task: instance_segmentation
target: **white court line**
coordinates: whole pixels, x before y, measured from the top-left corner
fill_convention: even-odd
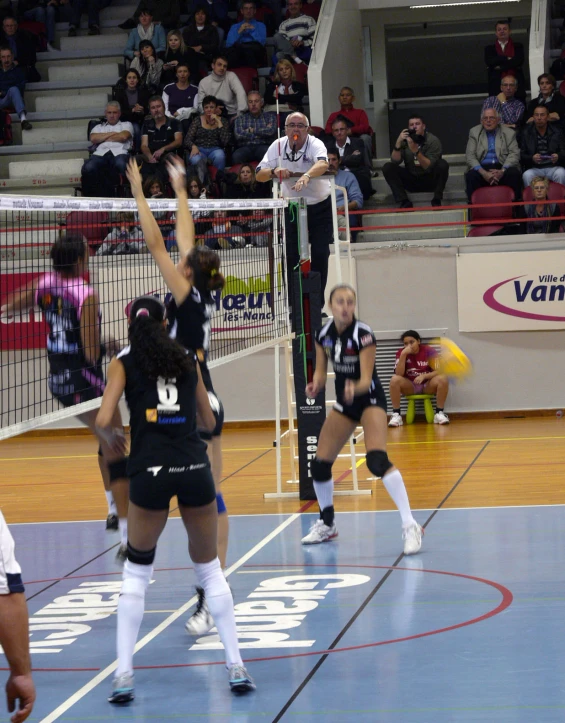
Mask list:
[[[40,723],[51,723],[57,719],[113,673],[117,667],[117,659],[101,671],[91,680],[66,700],[51,713],[41,720]],[[226,577],[239,568],[293,522],[300,517],[300,513],[294,513],[258,543],[225,571]],[[190,600],[170,615],[136,644],[134,652],[137,652],[149,643],[187,611],[197,601],[197,596],[193,596]]]

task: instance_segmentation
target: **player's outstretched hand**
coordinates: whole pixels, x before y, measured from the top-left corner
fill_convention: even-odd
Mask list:
[[[131,159],[128,164],[126,171],[126,175],[130,184],[133,196],[143,195],[142,180],[141,174],[137,163],[135,159]]]
[[[317,396],[320,390],[318,385],[315,381],[311,381],[313,382],[308,383],[305,390],[306,396],[313,399]]]
[[[180,157],[171,155],[167,163],[167,168],[171,184],[176,194],[180,191],[186,190],[186,168],[184,162]]]
[[[8,679],[6,686],[6,691],[8,711],[12,713],[16,711],[10,720],[13,723],[22,723],[28,718],[32,711],[36,696],[35,687],[31,675],[12,675]],[[19,700],[19,708],[16,710],[16,704]]]

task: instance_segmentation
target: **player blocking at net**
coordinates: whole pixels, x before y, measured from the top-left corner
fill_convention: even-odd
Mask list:
[[[230,686],[233,692],[243,693],[254,689],[255,685],[241,662],[232,596],[217,556],[217,516],[216,493],[204,442],[200,438],[197,427],[197,413],[203,428],[212,430],[216,422],[195,356],[170,337],[166,328],[166,308],[156,297],[146,296],[134,300],[129,313],[129,345],[112,360],[108,370],[108,381],[96,422],[97,429],[111,449],[119,448],[121,443],[111,423],[123,391],[130,411],[131,449],[128,464],[130,479],[129,523],[127,553],[117,614],[117,643],[118,663],[109,702],[126,703],[134,698],[133,654],[144,612],[145,595],[152,578],[157,543],[167,521],[171,498],[176,495],[180,513],[188,535],[189,551],[198,581],[204,590],[225,650]],[[164,255],[157,255],[159,267],[165,281],[180,305],[188,286],[187,279],[176,269],[163,245]],[[137,201],[146,243],[151,246],[161,235],[148,206]],[[141,179],[136,165],[137,177],[129,173],[135,197]]]
[[[1,311],[6,314],[25,311],[37,306],[43,311],[49,330],[46,344],[49,367],[48,386],[53,397],[64,407],[70,408],[77,404],[94,400],[102,396],[105,387],[101,360],[115,340],[109,340],[104,344],[101,338],[101,314],[98,293],[84,278],[88,270],[89,253],[85,239],[78,235],[67,235],[58,239],[51,248],[50,254],[53,270],[39,275],[25,286],[11,293]],[[123,562],[126,553],[128,489],[125,450],[118,454],[111,451],[105,441],[99,437],[100,444],[98,458],[109,506],[107,529],[115,529],[111,521],[114,501],[122,540],[116,558]],[[97,410],[93,409],[76,415],[78,419],[96,434],[95,423]],[[114,427],[123,431],[120,413],[116,408],[113,421]]]
[[[359,423],[363,427],[367,467],[375,476],[380,478],[401,515],[405,555],[415,554],[420,550],[424,531],[413,517],[402,475],[389,459],[386,450],[387,429],[386,398],[375,368],[376,340],[371,328],[355,318],[356,292],[348,284],[339,284],[332,289],[329,299],[333,320],[327,322],[315,335],[316,365],[313,380],[306,387],[306,396],[314,399],[326,385],[328,358],[331,362],[335,373],[336,403],[326,419],[321,431],[316,456],[311,465],[314,487],[320,510],[320,519],[314,522],[309,532],[302,540],[302,544],[316,544],[331,540],[338,536],[333,503],[334,482],[332,475],[332,467],[339,453]]]

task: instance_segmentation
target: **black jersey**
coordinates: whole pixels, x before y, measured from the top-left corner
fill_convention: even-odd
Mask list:
[[[335,374],[336,397],[339,401],[343,396],[346,379],[359,380],[361,376],[360,353],[364,348],[376,344],[376,339],[370,327],[354,317],[352,324],[343,331],[341,335],[338,334],[334,321],[328,321],[315,335],[316,342],[322,346],[332,364]],[[373,388],[379,381],[375,368],[373,367]]]
[[[196,388],[198,379],[196,369],[178,381],[159,378],[156,382],[143,375],[136,364],[135,356],[129,345],[116,356],[124,366],[126,377],[125,396],[130,412],[131,448],[128,465],[128,474],[132,475],[161,465],[169,467],[199,465],[207,461],[206,454],[206,446],[198,434],[196,422]]]

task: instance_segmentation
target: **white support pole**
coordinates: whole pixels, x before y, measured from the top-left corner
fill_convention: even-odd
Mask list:
[[[334,248],[335,265],[336,275],[336,281],[339,285],[342,281],[340,250],[339,229],[337,219],[336,187],[334,177],[330,176],[330,180],[332,215],[333,228]],[[347,196],[345,193],[344,198],[346,203]]]
[[[294,392],[292,382],[292,361],[290,344],[285,344],[285,361],[286,373],[287,395],[288,421],[289,440],[291,464],[291,480],[294,484],[298,481],[296,471],[295,457],[296,453],[295,442],[294,413],[293,404]]]
[[[275,347],[275,394],[276,416],[276,457],[277,479],[277,492],[282,492],[282,475],[281,440],[281,425],[280,402],[280,346],[278,343]]]

